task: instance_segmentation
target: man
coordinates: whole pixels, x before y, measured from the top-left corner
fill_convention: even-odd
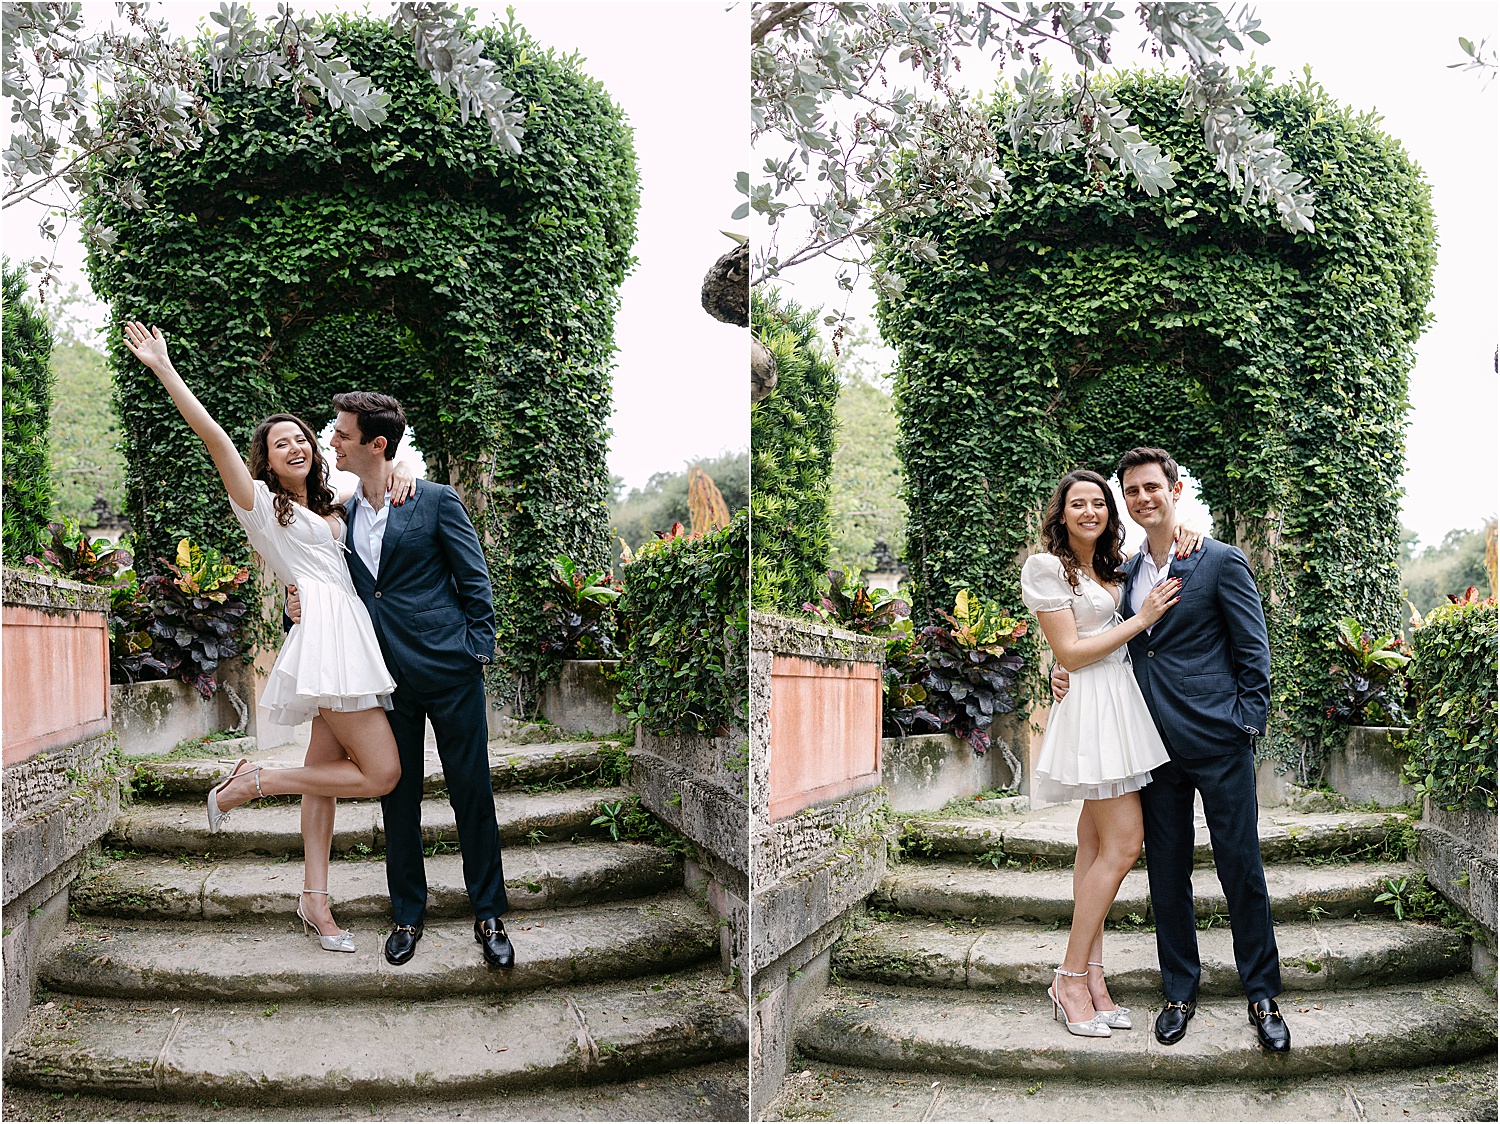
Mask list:
[[[1175,460],[1161,448],[1136,448],[1121,458],[1118,473],[1130,516],[1148,535],[1139,553],[1128,562],[1121,614],[1128,619],[1156,584],[1174,576],[1183,582],[1179,602],[1154,626],[1128,642],[1135,676],[1171,758],[1141,792],[1148,873],[1165,1004],[1155,1023],[1156,1039],[1168,1046],[1182,1039],[1194,1014],[1200,974],[1192,891],[1194,791],[1201,794],[1219,879],[1228,903],[1234,950],[1251,1021],[1263,1046],[1278,1053],[1290,1049],[1290,1035],[1273,998],[1281,991],[1278,955],[1259,847],[1253,744],[1266,728],[1269,705],[1269,648],[1261,601],[1245,557],[1238,549],[1209,539],[1186,559],[1173,559],[1173,540],[1182,485]],[[1057,667],[1052,676],[1055,696],[1066,693],[1068,673]]]
[[[388,501],[396,450],[407,424],[398,400],[383,394],[351,391],[334,397],[337,413],[332,440],[338,466],[359,476],[360,484],[346,506],[347,560],[356,590],[371,614],[386,664],[397,684],[388,715],[399,752],[402,778],[382,801],[386,838],[386,867],[395,925],[385,944],[385,957],[394,966],[409,962],[422,935],[427,893],[421,831],[425,722],[431,720],[457,827],[466,886],[476,918],[474,932],[487,963],[496,968],[513,968],[514,952],[500,917],[508,908],[489,767],[483,669],[492,660],[495,632],[489,575],[478,536],[454,489],[420,479],[411,497],[398,507]],[[287,614],[298,620],[301,605],[290,596]]]

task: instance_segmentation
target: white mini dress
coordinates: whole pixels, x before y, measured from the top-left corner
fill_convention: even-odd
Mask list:
[[[313,719],[321,708],[343,713],[392,706],[390,697],[396,685],[385,664],[369,613],[355,591],[344,557],[347,548],[321,516],[294,502],[292,523],[284,526],[278,522],[270,489],[263,481],[254,480],[254,507],[247,512],[231,500],[231,506],[250,542],[282,583],[296,585],[301,605],[301,621],[288,632],[272,668],[258,707],[270,722],[290,727]]]
[[[1135,678],[1127,645],[1122,644],[1102,659],[1070,673],[1070,687],[1062,702],[1053,705],[1036,768],[1036,797],[1044,803],[1056,803],[1082,799],[1107,799],[1138,790],[1151,781],[1151,771],[1170,759]],[[1072,609],[1079,638],[1096,636],[1122,623],[1114,593],[1079,571],[1077,589],[1069,585],[1062,562],[1055,556],[1045,552],[1028,558],[1021,573],[1022,601],[1032,613]]]

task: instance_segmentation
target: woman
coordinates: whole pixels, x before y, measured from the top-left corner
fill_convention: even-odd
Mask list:
[[[1074,877],[1074,912],[1066,954],[1048,994],[1072,1034],[1107,1037],[1112,1029],[1130,1029],[1128,1010],[1114,1005],[1103,977],[1103,924],[1125,875],[1141,856],[1143,830],[1139,791],[1169,758],[1131,669],[1126,642],[1155,624],[1177,602],[1181,583],[1175,577],[1157,585],[1128,622],[1120,618],[1124,530],[1105,478],[1086,469],[1064,475],[1046,509],[1042,530],[1047,552],[1028,558],[1021,573],[1022,601],[1037,617],[1055,658],[1071,675],[1070,691],[1052,710],[1036,769],[1038,797],[1048,803],[1082,799]],[[1179,528],[1178,556],[1196,549],[1198,536]]]
[[[302,621],[290,631],[270,673],[259,705],[273,723],[293,726],[312,720],[311,738],[303,767],[265,770],[240,759],[228,779],[208,792],[207,809],[210,831],[218,832],[229,810],[259,796],[301,793],[306,878],[296,913],[307,931],[313,926],[325,951],[354,952],[353,936],[334,923],[328,898],[328,871],[336,798],[374,798],[390,792],[401,776],[397,748],[385,713],[396,685],[385,666],[368,612],[355,593],[343,555],[343,507],[327,482],[325,464],[310,426],[290,414],[277,414],[262,422],[253,435],[249,470],[224,430],[198,401],[172,366],[161,331],[133,321],[125,326],[125,346],[155,373],[192,429],[204,442],[226,487],[235,514],[253,546],[282,582],[297,585],[302,603]],[[410,488],[410,473],[405,471],[392,495],[393,503]]]

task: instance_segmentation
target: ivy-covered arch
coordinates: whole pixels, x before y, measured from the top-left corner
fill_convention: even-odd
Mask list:
[[[1311,81],[1275,86],[1264,71],[1249,84],[1257,115],[1316,188],[1316,233],[1291,235],[1280,228],[1270,207],[1229,188],[1206,155],[1196,126],[1178,110],[1181,80],[1137,71],[1111,80],[1144,135],[1183,163],[1174,188],[1152,199],[1122,175],[1093,175],[1073,153],[1005,152],[1013,193],[983,219],[923,218],[902,232],[925,236],[927,262],[888,247],[883,262],[905,280],[904,294],[880,305],[881,332],[900,352],[896,392],[909,513],[908,548],[919,614],[945,604],[964,585],[1019,605],[1018,568],[1037,537],[1041,508],[1064,470],[1083,465],[1111,475],[1121,453],[1142,443],[1168,447],[1198,481],[1219,538],[1243,547],[1257,573],[1270,625],[1276,719],[1263,748],[1284,761],[1300,760],[1321,741],[1332,623],[1345,614],[1391,629],[1402,620],[1397,558],[1403,433],[1414,344],[1426,324],[1436,246],[1428,189],[1420,171],[1371,116],[1354,115]]]
[[[99,199],[90,217],[114,229],[115,245],[89,259],[94,287],[110,301],[116,325],[132,317],[163,325],[184,378],[243,448],[260,417],[290,409],[319,427],[331,417],[330,396],[339,389],[379,389],[402,399],[433,476],[462,490],[485,542],[495,594],[499,671],[533,685],[541,664],[538,637],[550,561],[563,552],[587,566],[608,567],[607,450],[613,322],[635,235],[639,181],[630,130],[602,87],[582,73],[578,60],[539,46],[516,24],[480,32],[486,54],[527,108],[522,154],[496,149],[483,120],[462,121],[455,104],[412,61],[410,46],[383,20],[332,18],[327,27],[353,64],[392,96],[387,121],[365,132],[339,111],[299,103],[292,91],[226,85],[213,99],[222,124],[195,153],[144,152],[114,172],[139,179],[145,208],[134,212]],[[242,555],[243,539],[207,457],[149,373],[112,336],[132,517],[142,561],[166,554],[181,534]]]

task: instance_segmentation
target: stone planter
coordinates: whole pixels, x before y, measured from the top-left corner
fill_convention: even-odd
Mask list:
[[[1020,781],[1020,791],[1025,793],[1025,777],[1015,778],[997,746],[985,755],[976,754],[968,742],[952,734],[940,733],[882,739],[882,782],[893,810],[900,812],[936,811],[956,797],[968,798],[982,791],[1014,789]],[[1008,731],[999,730],[997,722],[996,734],[1010,740]]]
[[[540,712],[552,724],[571,734],[611,735],[627,731],[630,721],[614,709],[618,688],[608,675],[618,666],[618,661],[582,660],[563,661],[558,679],[545,685],[540,702]]]
[[[210,699],[205,699],[191,686],[179,680],[159,680],[116,685],[111,688],[114,731],[122,753],[128,756],[146,756],[170,752],[181,740],[202,738],[221,730],[240,728],[240,716],[223,687]]]
[[[1344,744],[1334,746],[1329,755],[1325,776],[1332,787],[1355,803],[1377,803],[1387,806],[1409,804],[1415,801],[1414,791],[1400,779],[1408,754],[1399,747],[1407,728],[1350,726]]]

